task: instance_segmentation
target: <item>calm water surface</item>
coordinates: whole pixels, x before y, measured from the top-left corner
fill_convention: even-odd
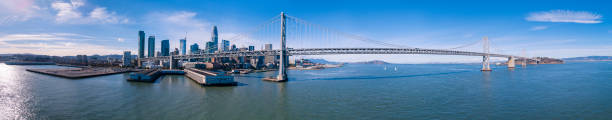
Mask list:
[[[304,71],[292,70],[288,72],[290,81],[285,83],[277,83],[261,81],[262,77],[275,76],[275,72],[258,73],[236,76],[235,79],[243,85],[234,87],[201,87],[188,78],[176,75],[162,77],[155,83],[126,82],[127,73],[83,79],[67,79],[27,72],[25,68],[62,68],[58,66],[13,66],[0,64],[0,119],[225,119],[403,119],[612,119],[612,62],[594,62],[590,63],[569,63],[561,65],[538,65],[509,70],[502,66],[494,67],[493,72],[480,72],[477,64],[466,65],[458,64],[394,65],[360,65],[352,64],[339,68]]]

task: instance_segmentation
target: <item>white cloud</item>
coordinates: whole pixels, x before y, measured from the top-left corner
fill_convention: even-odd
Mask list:
[[[104,23],[117,24],[122,23],[126,23],[129,21],[126,17],[119,16],[114,12],[108,12],[105,7],[97,7],[89,13],[89,16],[85,16],[77,9],[85,4],[85,2],[81,0],[71,0],[69,3],[65,2],[57,1],[52,3],[52,8],[57,11],[56,18],[55,17],[56,22],[61,23],[79,24]]]
[[[122,38],[117,38],[117,41],[119,42],[123,42],[126,41]]]
[[[546,26],[535,26],[533,27],[529,30],[535,31],[544,30],[549,28]]]
[[[0,37],[0,41],[14,41],[33,40],[46,41],[65,40],[90,40],[94,38],[95,37],[90,36],[77,34],[71,33],[41,33],[39,34],[11,34],[3,36]]]
[[[26,21],[34,17],[41,16],[40,11],[43,9],[33,0],[3,0],[1,1],[0,2],[0,25],[8,24],[9,23]]]
[[[35,54],[56,55],[65,55],[88,54],[88,55],[95,54],[120,54],[122,49],[112,48],[116,46],[106,46],[88,43],[95,38],[91,36],[69,33],[41,33],[39,34],[12,34],[0,36],[0,49],[0,53],[31,53]],[[26,42],[20,42],[22,41],[28,41]]]
[[[55,1],[57,2],[52,3],[51,7],[56,10],[57,10],[56,19],[56,21],[61,22],[66,22],[69,20],[82,18],[82,14],[78,11],[77,10],[78,7],[82,6],[83,3],[70,3]]]
[[[106,8],[101,7],[97,7],[99,8],[95,8],[90,14],[90,17],[91,19],[99,21],[103,23],[127,23],[128,21],[128,19],[118,16],[114,15],[117,14],[114,12],[110,13],[106,11]]]
[[[530,13],[528,17],[524,18],[528,21],[547,22],[562,22],[579,23],[592,24],[597,23],[601,23],[602,21],[601,20],[602,16],[598,14],[593,13],[584,11],[580,11],[560,10],[553,10],[549,11],[537,12]]]
[[[119,54],[123,51],[121,49],[111,48],[106,46],[83,43],[63,42],[40,42],[38,43],[11,44],[5,43],[0,45],[4,49],[0,49],[0,53],[29,53],[36,54],[51,55],[66,56],[70,55],[71,56],[79,54],[88,54],[86,55],[101,54],[103,55],[108,54]]]

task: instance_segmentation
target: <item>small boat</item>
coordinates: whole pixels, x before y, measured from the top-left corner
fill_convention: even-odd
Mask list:
[[[398,69],[397,67],[394,68],[396,72]]]

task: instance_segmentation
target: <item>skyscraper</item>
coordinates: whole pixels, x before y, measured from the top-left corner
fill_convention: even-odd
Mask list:
[[[131,66],[131,58],[132,60],[131,55],[131,51],[124,51],[122,59],[122,66],[124,67]]]
[[[186,47],[186,38],[182,39],[180,39],[180,50],[181,54],[180,52],[181,55],[186,55],[186,50],[187,52]]]
[[[230,49],[230,42],[227,40],[222,40],[222,51],[229,51]]]
[[[214,53],[216,49],[212,49],[214,48],[214,43],[212,41],[208,41],[207,43],[206,41],[206,45],[205,49],[207,53]]]
[[[211,53],[213,53],[218,50],[218,33],[217,26],[213,26],[213,29],[211,35],[211,41],[210,41],[211,43],[208,51]],[[208,48],[208,43],[207,46]]]
[[[139,41],[138,56],[140,58],[144,58],[145,56],[144,54],[145,50],[144,52],[145,46],[145,35],[144,31],[139,31]]]
[[[170,55],[169,46],[169,40],[162,40],[161,43],[161,56],[168,56]]]
[[[199,47],[197,43],[194,43],[194,44],[190,46],[190,52],[192,55],[195,54],[199,54],[199,50],[200,52]]]
[[[248,46],[248,50],[250,51],[254,51],[255,50],[255,46]]]
[[[155,55],[155,36],[149,36],[148,41],[148,57],[154,57]]]
[[[263,49],[268,50],[272,50],[272,44],[265,44],[265,48]]]

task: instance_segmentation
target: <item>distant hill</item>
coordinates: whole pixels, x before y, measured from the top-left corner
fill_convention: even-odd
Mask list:
[[[314,63],[327,64],[339,64],[339,62],[336,62],[328,61],[324,59],[307,59]]]
[[[371,61],[357,62],[353,62],[353,64],[391,64],[386,62],[385,61],[379,60],[373,60]]]
[[[577,57],[567,58],[563,58],[563,60],[568,61],[612,61],[612,56],[589,56],[585,57]]]

